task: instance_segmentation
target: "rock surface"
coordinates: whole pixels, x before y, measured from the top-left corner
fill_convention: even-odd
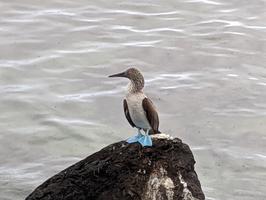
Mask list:
[[[200,183],[194,170],[195,161],[190,148],[179,139],[167,137],[163,134],[153,135],[153,147],[144,148],[137,143],[129,144],[123,141],[112,144],[71,166],[46,181],[32,192],[25,200],[117,200],[177,200],[181,199],[190,200],[205,200]]]

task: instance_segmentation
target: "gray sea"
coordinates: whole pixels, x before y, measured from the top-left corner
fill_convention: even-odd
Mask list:
[[[127,138],[136,132],[127,122],[123,114],[122,103],[127,83],[127,79],[109,79],[107,75],[120,72],[130,67],[135,66],[142,70],[146,80],[145,92],[152,99],[159,111],[161,131],[181,139],[190,146],[195,156],[197,173],[207,200],[266,200],[266,0],[136,0],[132,1],[112,0],[108,1],[68,0],[12,0],[8,1],[2,0],[0,4],[0,165],[0,200],[22,200],[36,187],[48,178],[61,170],[110,144]]]

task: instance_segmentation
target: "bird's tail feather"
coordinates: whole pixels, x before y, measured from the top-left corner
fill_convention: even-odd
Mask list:
[[[161,132],[159,130],[155,130],[151,129],[149,132],[149,136],[150,135],[160,134]]]

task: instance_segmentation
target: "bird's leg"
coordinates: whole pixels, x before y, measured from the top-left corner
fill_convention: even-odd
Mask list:
[[[142,135],[141,130],[142,129],[138,128],[138,135]]]
[[[147,129],[145,134],[148,135],[149,135],[149,133],[150,129]]]

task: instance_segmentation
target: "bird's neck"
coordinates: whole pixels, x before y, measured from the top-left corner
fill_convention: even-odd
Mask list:
[[[128,85],[128,89],[127,90],[128,94],[136,93],[141,92],[142,92],[143,86],[144,88],[144,83],[140,82],[134,81],[131,80]]]

